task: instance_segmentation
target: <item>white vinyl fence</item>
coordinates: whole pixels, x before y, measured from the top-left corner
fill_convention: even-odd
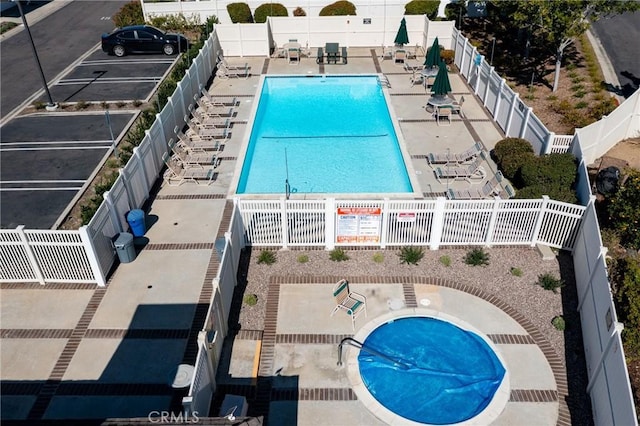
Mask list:
[[[423,245],[435,250],[442,245],[449,246],[535,245],[539,243],[557,248],[571,250],[575,241],[585,207],[551,200],[546,197],[539,200],[505,200],[498,198],[491,200],[448,200],[441,198],[434,200],[337,200],[332,198],[321,200],[260,200],[238,199],[237,203],[244,223],[245,243],[254,246],[322,246],[329,250],[336,246],[371,245],[383,248],[388,246]]]

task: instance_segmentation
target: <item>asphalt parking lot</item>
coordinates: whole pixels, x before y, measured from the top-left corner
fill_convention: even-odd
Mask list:
[[[9,229],[23,224],[29,229],[49,229],[57,226],[62,216],[75,198],[81,194],[90,182],[92,176],[109,156],[112,147],[111,132],[116,140],[123,136],[139,112],[131,105],[135,101],[148,101],[178,56],[150,55],[133,55],[120,58],[109,56],[98,47],[76,63],[63,75],[50,84],[49,90],[55,102],[68,105],[56,112],[40,112],[18,115],[1,127],[0,148],[0,227]],[[122,110],[115,105],[109,109],[111,130],[107,124],[105,111],[84,111],[69,105],[78,102],[101,104],[105,102],[120,102],[128,104]],[[38,99],[47,104],[47,98],[44,94]]]

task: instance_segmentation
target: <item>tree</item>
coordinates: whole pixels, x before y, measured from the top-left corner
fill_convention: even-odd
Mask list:
[[[640,250],[640,171],[634,170],[628,170],[628,175],[617,192],[612,198],[608,207],[609,219],[609,224],[620,233],[621,238],[624,245],[636,250]]]
[[[629,11],[640,10],[640,2],[634,1],[604,0],[530,0],[515,2],[505,2],[504,6],[497,2],[498,7],[515,8],[511,17],[513,24],[520,28],[527,29],[529,34],[535,35],[553,47],[555,58],[555,71],[553,91],[558,90],[559,76],[564,50],[579,36],[588,30],[592,22],[605,17]]]
[[[127,26],[144,24],[145,22],[142,7],[140,1],[133,1],[126,4],[113,16],[113,21],[116,26],[120,28]]]

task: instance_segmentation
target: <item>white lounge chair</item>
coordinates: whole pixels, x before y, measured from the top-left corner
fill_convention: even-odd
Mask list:
[[[200,100],[204,103],[209,106],[218,107],[228,106],[234,107],[239,106],[239,100],[235,97],[232,98],[228,97],[215,97],[210,94],[207,90],[202,87],[201,90],[201,95]],[[193,96],[198,96],[197,94]]]
[[[220,162],[217,152],[194,152],[187,149],[181,142],[171,139],[168,144],[170,149],[173,153],[172,158],[180,165],[184,168],[206,168],[204,166],[216,168]]]
[[[500,191],[500,183],[503,178],[501,172],[497,172],[492,178],[485,183],[481,189],[470,188],[459,190],[448,189],[447,194],[446,193],[448,199],[483,199],[488,197],[491,195],[498,195]]]
[[[440,182],[450,179],[457,180],[465,180],[470,182],[485,179],[486,173],[481,164],[483,158],[477,157],[473,162],[467,165],[454,165],[443,167],[437,167],[434,171],[436,179]]]
[[[221,53],[219,54],[218,55],[218,64],[222,64],[227,70],[246,70],[250,69],[250,65],[246,62],[243,64],[229,64]]]
[[[484,146],[481,142],[475,142],[472,147],[460,153],[445,152],[437,153],[428,153],[426,157],[428,164],[433,168],[434,165],[445,164],[453,164],[457,165],[474,160],[481,152],[485,151]]]
[[[342,279],[336,283],[333,289],[333,295],[336,302],[336,306],[331,313],[331,317],[337,312],[341,310],[345,311],[349,315],[351,316],[353,329],[355,330],[355,320],[364,310],[365,316],[367,316],[366,307],[366,299],[364,295],[355,292],[349,291],[349,284],[346,279]]]
[[[200,168],[184,168],[174,159],[168,153],[164,153],[162,158],[167,168],[163,175],[163,178],[166,183],[171,186],[179,186],[186,182],[192,182],[200,185],[202,184],[209,185],[214,181],[217,176],[217,172],[215,172],[214,167]]]
[[[214,139],[204,139],[189,130],[189,134],[184,133],[182,130],[176,130],[176,143],[180,145],[183,150],[192,153],[204,153],[212,151],[219,151],[222,149],[223,145],[222,141]]]
[[[187,135],[190,136],[189,133],[194,134],[205,140],[214,140],[225,141],[229,139],[231,135],[229,128],[222,128],[208,127],[198,126],[192,119],[187,121],[187,124],[189,128]]]
[[[194,100],[197,107],[202,112],[218,113],[222,110],[229,108],[234,109],[234,111],[231,111],[230,116],[235,111],[235,107],[237,104],[236,98],[231,99],[224,103],[224,101],[219,100],[215,100],[212,102],[208,101],[205,97],[202,97],[197,94],[194,95]]]
[[[244,68],[232,69],[227,68],[221,61],[217,66],[216,76],[221,79],[238,78],[248,79],[251,75],[250,68],[248,65]]]

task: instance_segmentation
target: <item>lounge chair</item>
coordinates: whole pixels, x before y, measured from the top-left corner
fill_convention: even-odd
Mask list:
[[[199,185],[202,184],[209,185],[217,177],[217,173],[214,169],[214,167],[198,168],[184,168],[174,159],[168,153],[164,153],[162,158],[167,168],[163,175],[163,178],[166,183],[171,186],[178,186],[186,182],[192,182]]]
[[[476,180],[482,180],[485,178],[486,174],[485,170],[480,165],[483,160],[482,156],[476,158],[473,162],[467,165],[454,165],[443,167],[437,167],[434,171],[436,179],[440,182],[450,179],[457,180],[465,180],[469,182]]]
[[[317,51],[316,63],[319,64],[323,64],[324,62],[324,52],[322,47],[319,47]]]
[[[181,148],[190,153],[205,153],[208,151],[220,151],[223,145],[222,141],[214,139],[204,139],[196,134],[194,134],[192,130],[188,130],[189,135],[176,127],[176,136],[177,144],[180,144]]]
[[[448,107],[437,107],[436,110],[436,118],[438,126],[445,118],[447,121],[448,125],[451,125],[451,122],[452,108]]]
[[[217,152],[195,152],[191,151],[182,143],[171,138],[168,144],[170,149],[173,153],[172,157],[178,164],[184,168],[204,168],[204,166],[209,166],[216,168],[220,162]]]
[[[341,52],[342,62],[343,64],[347,64],[348,62],[347,52],[347,48],[343,46],[342,48],[341,46]]]
[[[250,69],[250,67],[246,61],[244,64],[232,64],[228,63],[222,54],[218,54],[218,64],[222,63],[225,68],[229,70],[241,70]]]
[[[235,111],[233,107],[208,107],[205,105],[201,106],[199,102],[195,102],[200,108],[195,109],[190,105],[188,109],[191,115],[198,118],[201,121],[219,122],[224,119],[228,119],[230,120],[233,116]]]
[[[216,76],[222,79],[237,78],[241,78],[248,79],[251,75],[250,71],[250,67],[248,65],[244,68],[232,69],[227,68],[222,62],[219,62],[217,67]]]
[[[336,302],[336,306],[331,313],[331,317],[337,312],[341,310],[345,311],[349,315],[351,316],[353,329],[355,332],[355,320],[364,310],[365,316],[367,316],[366,307],[366,298],[361,294],[349,291],[349,284],[346,279],[342,279],[336,283],[333,289],[333,294]]]
[[[434,165],[445,164],[452,164],[459,165],[475,159],[484,149],[484,145],[480,142],[475,142],[472,147],[460,153],[453,153],[449,152],[443,153],[428,153],[426,157],[428,164],[433,168]]]
[[[239,106],[239,100],[235,97],[214,97],[209,94],[204,88],[201,96],[198,94],[194,94],[194,99],[200,108],[204,106],[208,109],[210,108],[223,107],[235,107]]]
[[[497,172],[492,178],[483,185],[482,189],[470,188],[459,190],[448,189],[447,194],[446,193],[448,199],[483,199],[488,197],[491,195],[498,195],[500,191],[500,183],[503,178],[501,172]]]
[[[231,137],[231,133],[229,128],[206,127],[198,126],[192,119],[187,121],[187,124],[189,128],[187,135],[189,136],[194,134],[198,136],[204,140],[213,140],[226,141]]]

